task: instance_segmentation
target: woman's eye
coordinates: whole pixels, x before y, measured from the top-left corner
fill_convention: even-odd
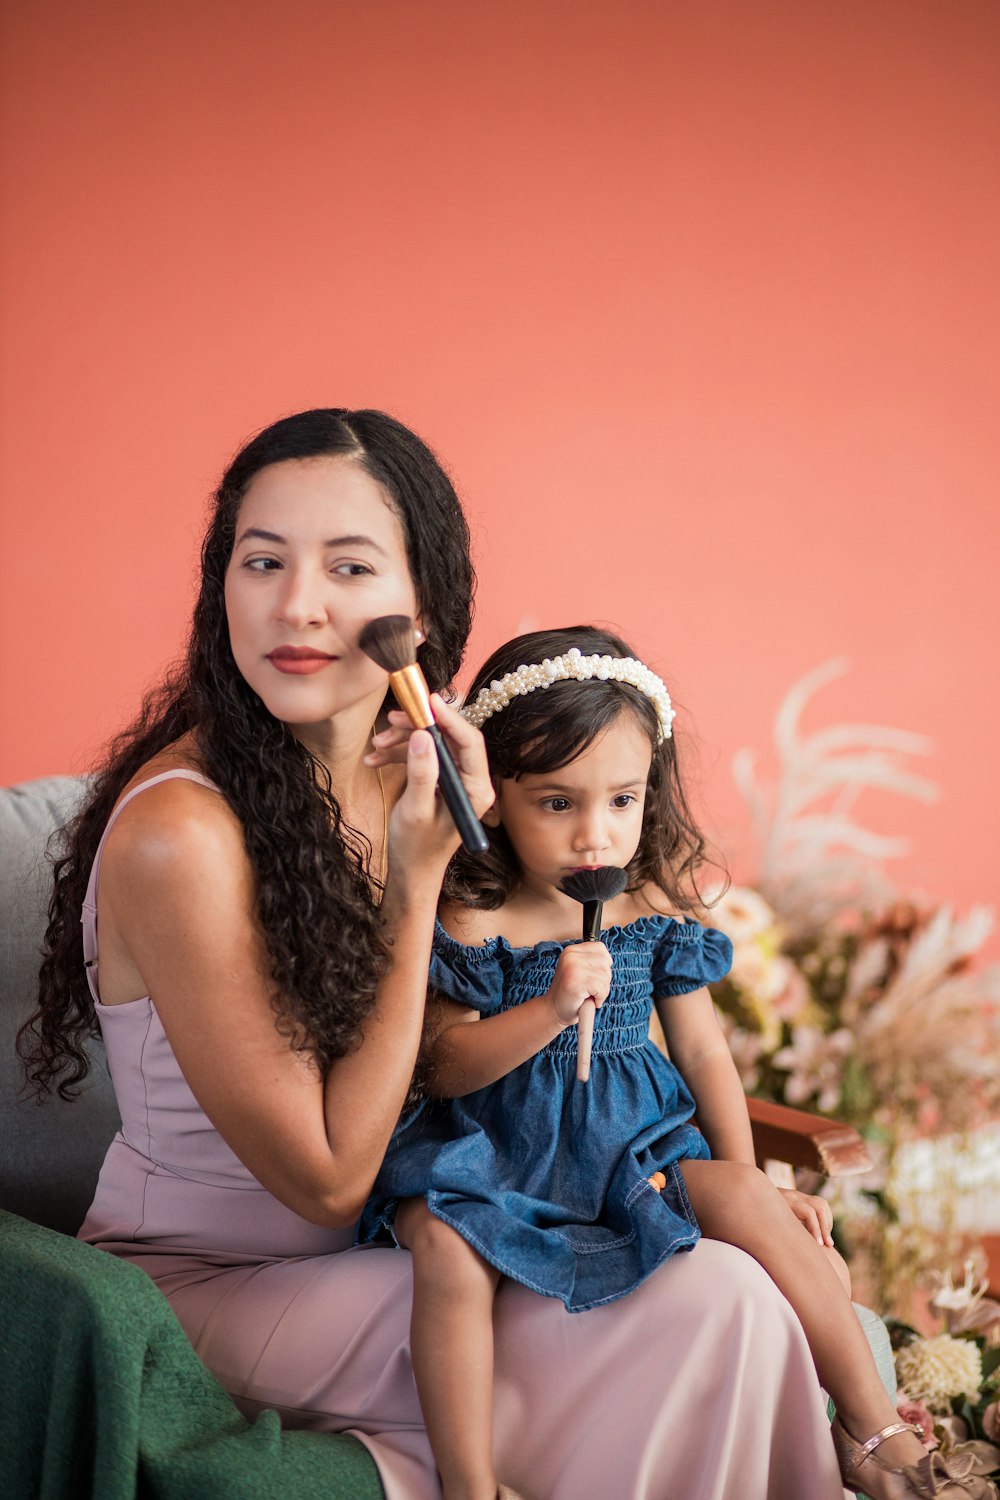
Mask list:
[[[249,558],[243,565],[248,570],[257,573],[263,573],[278,569],[281,565],[277,558],[269,557]]]
[[[367,565],[356,562],[345,562],[339,564],[334,567],[333,572],[345,576],[353,577],[371,575],[374,570]]]

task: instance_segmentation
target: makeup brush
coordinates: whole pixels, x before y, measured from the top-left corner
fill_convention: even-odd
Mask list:
[[[590,870],[580,870],[564,877],[559,886],[563,892],[583,905],[583,941],[596,941],[600,939],[604,903],[620,895],[627,885],[627,873],[622,869],[613,865]],[[593,1000],[587,1000],[578,1012],[578,1045],[577,1080],[585,1083],[589,1078],[596,1007]]]
[[[366,623],[359,637],[359,647],[389,674],[389,680],[397,700],[415,728],[428,730],[434,740],[439,764],[439,788],[466,849],[473,854],[486,852],[489,846],[487,835],[472,806],[443,736],[434,719],[427,682],[417,661],[414,627],[410,617],[402,615],[387,615]]]

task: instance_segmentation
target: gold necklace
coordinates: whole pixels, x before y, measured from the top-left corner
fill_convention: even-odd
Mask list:
[[[377,773],[381,796],[383,815],[383,837],[380,857],[379,884],[384,891],[387,861],[388,821],[388,811],[382,770],[382,766],[377,766]]]

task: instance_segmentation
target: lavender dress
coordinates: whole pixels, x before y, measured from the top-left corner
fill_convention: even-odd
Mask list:
[[[151,997],[103,1007],[95,967],[88,969],[122,1118],[80,1237],[142,1266],[164,1292],[202,1359],[247,1413],[272,1406],[289,1425],[353,1432],[375,1457],[388,1500],[437,1500],[439,1490],[409,1361],[410,1256],[399,1249],[350,1248],[354,1231],[318,1229],[288,1210],[253,1178],[207,1119],[180,1072]],[[701,1240],[690,1253],[670,1259],[625,1300],[573,1318],[558,1302],[505,1282],[497,1298],[495,1449],[500,1478],[537,1500],[842,1500],[822,1397],[802,1331],[790,1308],[755,1261],[729,1246]],[[97,959],[96,909],[100,851],[93,868],[84,917],[85,957]],[[166,772],[208,784],[193,772]]]

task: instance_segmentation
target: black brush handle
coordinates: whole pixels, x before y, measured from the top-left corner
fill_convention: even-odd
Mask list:
[[[439,765],[439,788],[467,851],[473,854],[484,854],[489,849],[489,840],[482,824],[476,815],[440,728],[434,723],[427,726],[436,746]]]
[[[582,1006],[578,1016],[578,1038],[577,1081],[583,1083],[588,1082],[590,1075],[594,1029],[596,1022],[596,1004],[591,998]],[[583,902],[583,941],[598,941],[600,936],[604,901],[592,900]]]
[[[603,901],[588,901],[583,903],[583,941],[596,941],[600,940],[603,909]]]

